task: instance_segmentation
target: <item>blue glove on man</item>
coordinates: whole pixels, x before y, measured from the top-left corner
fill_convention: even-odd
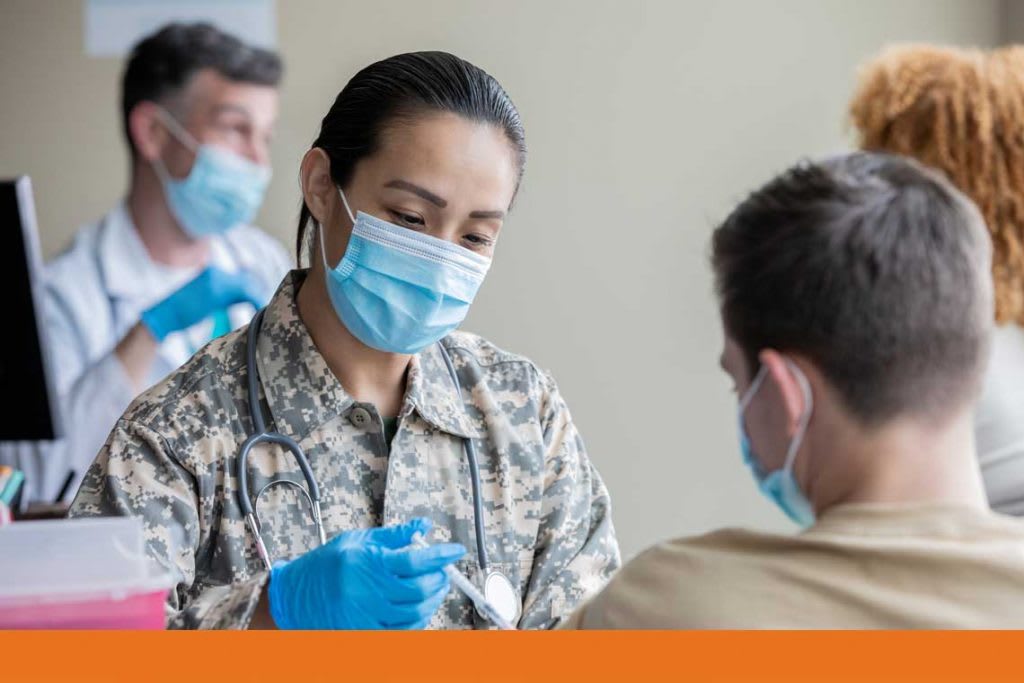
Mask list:
[[[143,313],[141,319],[157,341],[162,342],[169,334],[186,329],[234,304],[248,302],[258,309],[266,302],[262,286],[252,274],[245,272],[229,273],[211,265],[195,278]]]
[[[271,617],[280,629],[351,629],[364,630],[387,629],[424,629],[450,590],[449,579],[442,569],[461,558],[467,550],[460,544],[439,544],[424,548],[408,548],[416,531],[425,535],[432,528],[429,519],[419,518],[403,525],[345,532],[319,547],[291,561],[275,565],[271,572],[268,594]]]

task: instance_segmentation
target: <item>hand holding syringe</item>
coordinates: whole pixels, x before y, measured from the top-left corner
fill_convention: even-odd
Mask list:
[[[479,611],[484,616],[500,629],[505,630],[516,630],[514,626],[502,617],[495,607],[491,604],[480,590],[463,574],[450,564],[443,568],[452,584],[467,596],[474,604]],[[422,548],[430,546],[425,539],[421,533],[417,532],[412,537],[412,546]]]

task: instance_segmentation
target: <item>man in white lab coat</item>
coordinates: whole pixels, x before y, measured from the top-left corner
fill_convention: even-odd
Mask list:
[[[67,249],[47,265],[44,321],[64,419],[65,439],[51,444],[20,443],[0,445],[0,461],[25,471],[27,500],[69,500],[107,435],[134,396],[179,366],[207,341],[246,322],[270,296],[291,265],[281,244],[248,224],[258,208],[270,176],[268,145],[277,114],[281,61],[275,53],[251,47],[207,24],[170,24],[136,44],[124,72],[122,87],[123,125],[131,155],[130,185],[124,201],[96,222],[83,226]]]

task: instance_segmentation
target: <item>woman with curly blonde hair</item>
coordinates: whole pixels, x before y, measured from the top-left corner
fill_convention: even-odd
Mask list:
[[[942,171],[977,204],[986,220],[993,244],[993,278],[995,290],[997,328],[988,373],[975,417],[975,434],[982,472],[992,508],[1024,516],[1024,282],[1024,47],[1013,46],[988,51],[927,46],[902,46],[889,48],[863,68],[857,90],[850,104],[851,119],[863,149],[909,156]]]

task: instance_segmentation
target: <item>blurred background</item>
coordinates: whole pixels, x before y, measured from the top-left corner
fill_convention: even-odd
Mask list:
[[[448,50],[483,67],[501,82],[518,105],[526,125],[529,156],[522,192],[501,236],[496,262],[465,327],[532,359],[557,378],[594,460],[611,490],[621,545],[626,556],[657,540],[726,525],[786,528],[782,515],[760,498],[740,459],[736,435],[736,399],[717,364],[721,338],[707,259],[710,230],[746,192],[800,157],[832,153],[851,147],[845,113],[859,64],[888,43],[918,41],[988,47],[1024,39],[1024,4],[1003,0],[931,0],[619,1],[575,0],[351,2],[346,0],[212,0],[178,3],[187,19],[198,5],[220,13],[257,11],[264,42],[281,52],[286,68],[273,155],[275,176],[257,223],[292,248],[299,205],[297,164],[315,136],[322,117],[347,79],[365,64],[403,51]],[[118,94],[123,59],[95,41],[108,29],[103,13],[124,4],[175,6],[174,1],[0,0],[0,93],[0,178],[26,173],[33,178],[44,254],[48,259],[64,247],[79,224],[99,218],[125,192],[129,157],[120,128]]]

